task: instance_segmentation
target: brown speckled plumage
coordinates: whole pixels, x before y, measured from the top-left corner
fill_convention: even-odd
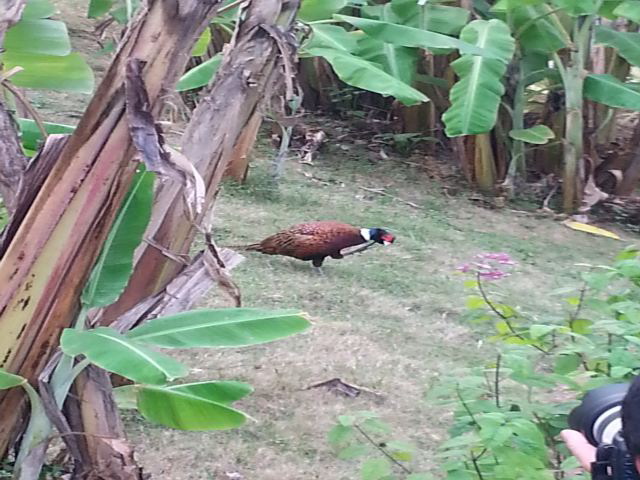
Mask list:
[[[320,267],[327,256],[336,259],[344,258],[340,251],[346,248],[366,243],[368,240],[362,236],[360,228],[347,224],[335,221],[322,221],[296,225],[270,236],[258,243],[246,246],[245,249],[271,255],[283,255],[306,261],[312,261],[314,266]],[[393,236],[380,229],[383,235],[387,235],[389,243],[393,241]]]

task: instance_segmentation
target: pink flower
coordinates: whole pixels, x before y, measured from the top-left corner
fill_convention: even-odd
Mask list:
[[[482,253],[474,256],[473,261],[459,266],[456,269],[462,273],[470,273],[476,275],[481,279],[490,281],[499,280],[510,275],[507,269],[516,265],[516,262],[506,253],[499,252],[497,253]]]
[[[456,269],[462,273],[468,273],[472,271],[472,266],[468,263],[458,266]]]

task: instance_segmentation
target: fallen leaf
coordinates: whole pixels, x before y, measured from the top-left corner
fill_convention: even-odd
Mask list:
[[[323,387],[334,394],[352,398],[359,396],[362,390],[361,388],[348,384],[344,382],[338,378],[333,378],[333,379],[313,385],[307,388],[307,390],[310,389]]]
[[[574,230],[580,231],[596,235],[614,239],[621,240],[621,238],[616,234],[610,231],[591,225],[584,223],[574,221],[570,220],[566,220],[563,224],[570,228]]]
[[[237,472],[225,472],[225,476],[230,480],[242,480],[244,479],[243,475]]]

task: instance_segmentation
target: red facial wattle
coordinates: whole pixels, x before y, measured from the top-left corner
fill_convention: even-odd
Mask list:
[[[389,234],[386,234],[382,236],[381,237],[384,245],[388,245],[391,244],[395,241],[395,237],[393,235]]]

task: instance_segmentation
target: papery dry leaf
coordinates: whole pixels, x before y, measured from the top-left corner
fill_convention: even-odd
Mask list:
[[[170,160],[170,156],[164,145],[164,141],[161,131],[155,121],[153,116],[149,110],[150,100],[142,76],[142,61],[132,58],[127,62],[125,87],[126,97],[126,108],[129,130],[132,141],[148,170],[184,183],[184,176],[174,168],[173,164]]]
[[[185,266],[167,286],[163,291],[140,302],[131,309],[119,317],[112,326],[123,333],[146,319],[169,315],[190,309],[218,281],[220,267],[214,256],[206,251],[202,251],[196,255],[191,263]],[[224,263],[224,272],[229,278],[229,271],[243,261],[244,257],[231,250],[222,248],[219,253],[220,260]],[[237,287],[233,282],[228,286],[228,282],[220,286],[224,289],[229,287],[233,293]]]
[[[303,159],[300,163],[305,163],[313,165],[313,157],[314,153],[318,151],[327,139],[327,136],[325,132],[321,130],[316,131],[308,131],[305,135],[305,143],[301,149]]]
[[[241,293],[239,288],[232,279],[229,272],[229,268],[222,255],[223,252],[219,252],[209,234],[205,235],[207,243],[207,248],[203,254],[203,261],[211,278],[215,280],[225,293],[233,299],[236,307],[241,307]],[[238,258],[240,255],[229,249],[224,249],[224,254],[228,261],[235,266],[242,261]]]
[[[186,204],[189,210],[190,219],[194,220],[202,212],[206,197],[206,188],[204,180],[193,164],[180,152],[168,146],[166,148],[169,154],[169,160],[173,163],[174,167],[182,172],[186,179],[184,187],[184,193]]]

